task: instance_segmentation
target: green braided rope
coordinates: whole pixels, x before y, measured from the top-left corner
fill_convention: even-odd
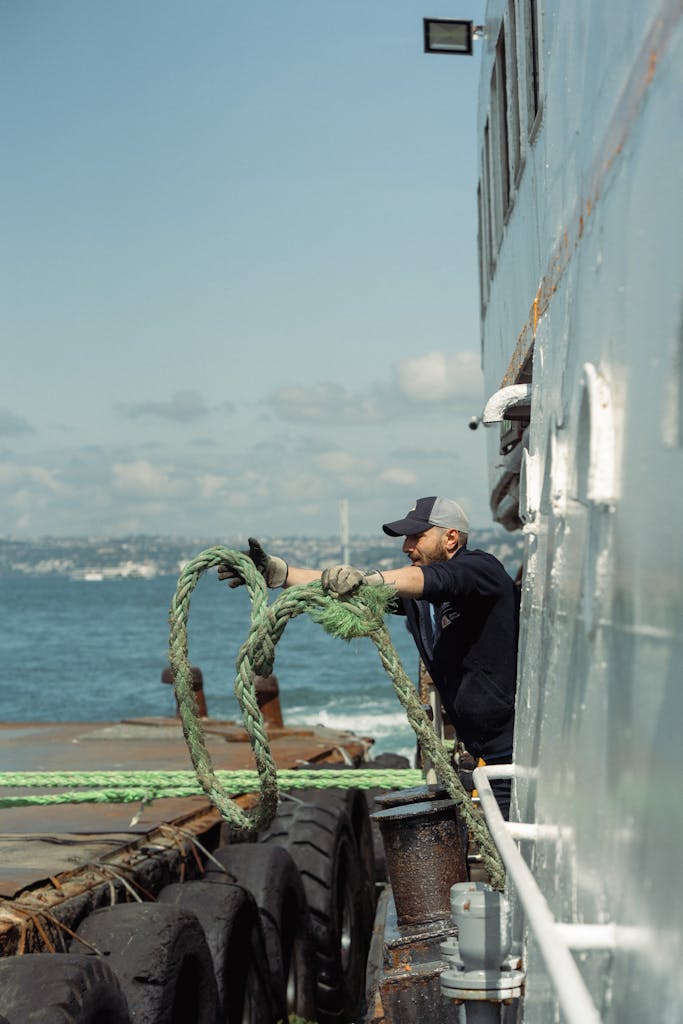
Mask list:
[[[479,848],[493,887],[503,889],[505,876],[504,868],[482,813],[473,804],[451,763],[449,754],[438,737],[424,711],[415,688],[405,672],[393,644],[383,616],[395,600],[395,590],[389,587],[363,587],[359,592],[342,600],[323,594],[321,584],[317,583],[289,588],[264,611],[264,618],[272,624],[272,636],[280,637],[287,620],[305,611],[331,635],[348,639],[367,635],[376,646],[382,664],[392,681],[399,700],[407,712],[407,718],[425,752],[433,764],[437,777],[456,804]],[[240,670],[246,671],[251,651],[248,643],[241,653]],[[261,633],[257,632],[253,638],[260,641]],[[273,665],[269,662],[269,673]]]
[[[123,770],[119,771],[101,770],[97,771],[18,771],[0,772],[0,788],[50,788],[108,786],[118,788],[136,788],[149,787],[169,789],[194,785],[200,793],[194,770]],[[281,769],[277,772],[282,789],[313,788],[342,788],[349,787],[365,789],[376,787],[384,789],[407,787],[425,783],[421,769],[373,769],[369,768],[351,769],[343,768],[331,769],[326,765],[320,769],[311,768]],[[233,793],[253,792],[258,786],[258,773],[251,769],[238,770],[216,770],[216,777]]]
[[[470,794],[466,791],[450,759],[449,753],[437,735],[421,704],[415,687],[406,674],[391,640],[387,627],[383,621],[370,636],[376,647],[385,670],[392,680],[397,695],[407,714],[407,718],[417,737],[422,751],[432,763],[437,777],[457,806],[462,817],[478,845],[493,888],[503,891],[505,882],[505,869],[482,812],[472,802]]]
[[[171,611],[171,662],[175,670],[176,689],[185,735],[200,784],[226,819],[239,827],[251,830],[267,827],[277,808],[277,777],[254,688],[254,674],[269,675],[272,671],[276,646],[289,620],[305,612],[332,635],[346,639],[363,636],[371,638],[423,749],[433,763],[437,777],[458,807],[479,848],[493,887],[502,889],[504,885],[504,868],[483,816],[470,799],[423,710],[414,686],[407,676],[395,651],[383,617],[395,599],[395,590],[389,587],[365,587],[343,600],[324,594],[320,582],[288,588],[269,606],[264,582],[248,557],[229,549],[213,547],[196,557],[181,574]],[[222,562],[234,568],[244,580],[252,600],[252,622],[248,637],[238,654],[235,693],[242,709],[244,723],[251,742],[261,783],[261,800],[254,810],[246,814],[232,801],[216,776],[204,739],[190,683],[190,669],[187,651],[186,625],[190,594],[203,570]]]
[[[198,714],[192,685],[187,640],[187,625],[191,594],[204,571],[219,564],[226,564],[235,570],[245,581],[252,604],[252,624],[249,636],[260,631],[260,621],[268,607],[265,582],[249,558],[240,552],[221,547],[214,547],[201,553],[187,565],[180,575],[169,613],[170,626],[169,657],[174,673],[174,687],[183,730],[198,780],[204,791],[227,821],[239,828],[250,831],[266,827],[275,815],[278,801],[277,774],[267,738],[263,718],[257,703],[254,687],[254,674],[270,674],[260,671],[263,665],[261,660],[251,673],[239,673],[235,683],[235,692],[242,710],[244,722],[254,754],[260,783],[261,800],[253,812],[245,812],[233,801],[216,775]]]
[[[99,792],[74,792],[41,796],[0,798],[0,807],[21,806],[31,803],[140,802],[162,797],[197,795],[198,784],[229,823],[248,831],[266,828],[276,813],[278,801],[278,777],[254,687],[254,676],[271,674],[276,646],[289,620],[305,612],[331,634],[344,639],[367,636],[373,641],[424,752],[432,760],[438,780],[448,791],[477,842],[494,889],[504,888],[505,871],[480,810],[475,808],[451,764],[449,755],[428,721],[414,687],[402,667],[383,618],[395,599],[395,591],[388,587],[364,587],[356,594],[342,600],[324,594],[319,582],[287,589],[269,606],[266,585],[249,557],[240,552],[218,546],[202,552],[185,567],[179,578],[170,611],[169,657],[174,671],[174,687],[184,734],[196,773],[193,782],[186,777],[192,773],[6,773],[0,776],[0,785],[73,786],[108,783],[110,787]],[[195,702],[187,644],[187,626],[191,594],[203,572],[222,563],[230,566],[243,578],[253,604],[250,632],[238,655],[235,691],[255,758],[257,772],[218,772],[214,769]],[[298,771],[279,773],[285,788],[352,785],[361,788],[386,785],[390,788],[419,784],[421,773],[398,773],[368,772],[369,780],[363,781],[361,771],[326,773]],[[260,789],[260,803],[247,813],[230,798],[230,793],[248,792]]]
[[[306,611],[328,628],[345,637],[368,635],[379,611],[385,611],[392,594],[378,595],[369,605],[361,600],[350,602],[345,616],[346,624],[331,625],[336,616],[331,599],[323,594],[320,584],[289,588],[270,606],[267,601],[267,590],[263,579],[247,556],[227,548],[217,547],[204,551],[189,563],[180,575],[170,611],[170,661],[174,671],[174,684],[179,711],[185,737],[200,785],[226,820],[238,828],[254,831],[267,827],[276,813],[278,800],[277,775],[254,686],[254,675],[269,675],[272,670],[276,646],[289,620]],[[187,625],[191,594],[203,572],[221,563],[229,565],[244,579],[252,602],[252,619],[249,634],[238,655],[234,689],[253,751],[260,782],[260,801],[252,811],[245,812],[232,800],[215,772],[197,711],[192,684],[187,642]]]
[[[37,794],[18,796],[0,797],[0,807],[39,806],[68,803],[124,803],[201,795],[202,790],[193,771],[110,771],[73,772],[0,772],[0,788],[39,788],[90,787],[84,791],[73,791],[57,794]],[[381,789],[400,789],[423,784],[423,775],[419,769],[366,770],[360,769],[327,771],[321,770],[292,769],[278,771],[280,786],[285,790],[338,788]],[[227,792],[238,795],[258,790],[259,778],[257,771],[219,771],[215,774]],[[99,790],[91,788],[100,786],[107,787]]]

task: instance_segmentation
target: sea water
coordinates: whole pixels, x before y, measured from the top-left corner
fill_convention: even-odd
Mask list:
[[[13,576],[0,577],[0,609],[3,639],[0,657],[1,717],[3,721],[115,721],[125,718],[176,714],[172,687],[161,684],[161,673],[168,664],[169,608],[176,584],[176,578],[79,580],[58,576]],[[305,614],[289,622],[276,649],[274,671],[280,683],[280,702],[286,726],[323,724],[376,739],[369,756],[388,751],[405,754],[414,763],[415,738],[373,643],[366,638],[346,642],[329,636]],[[248,633],[250,605],[245,587],[232,590],[210,573],[202,577],[191,598],[188,631],[190,662],[202,670],[209,715],[241,721],[241,712],[233,691],[236,656]],[[401,617],[390,616],[388,622],[397,652],[410,678],[416,681],[418,662],[416,650]]]

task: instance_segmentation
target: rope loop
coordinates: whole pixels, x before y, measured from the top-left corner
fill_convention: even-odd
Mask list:
[[[214,547],[199,554],[181,571],[170,611],[169,657],[173,669],[174,685],[182,726],[199,784],[229,824],[250,832],[268,827],[278,808],[277,772],[255,690],[254,675],[270,675],[274,664],[275,648],[290,620],[305,612],[331,635],[347,640],[368,636],[376,646],[383,667],[392,680],[397,695],[422,748],[434,766],[437,777],[453,799],[479,847],[493,887],[504,888],[505,870],[481,812],[474,806],[451,763],[449,754],[435,733],[421,705],[416,688],[405,673],[383,618],[396,601],[395,589],[385,586],[362,587],[357,593],[344,598],[323,593],[320,582],[287,588],[270,605],[264,580],[248,556],[228,548]],[[187,643],[187,626],[191,594],[203,572],[220,564],[228,564],[244,581],[252,603],[250,632],[238,655],[234,688],[254,755],[260,786],[260,801],[248,814],[233,801],[214,769],[194,700]]]
[[[182,727],[199,783],[227,822],[248,832],[266,827],[276,814],[278,798],[276,769],[267,740],[263,718],[257,703],[254,685],[254,675],[268,672],[238,669],[235,691],[243,713],[244,722],[254,753],[260,784],[261,797],[258,805],[250,812],[246,812],[233,801],[216,775],[198,714],[191,682],[191,671],[188,653],[187,630],[191,595],[203,572],[220,564],[226,564],[236,571],[245,584],[252,603],[250,638],[260,631],[260,622],[268,605],[266,584],[250,558],[238,551],[218,546],[204,551],[189,562],[180,575],[169,613],[170,630],[169,658],[173,671],[173,683]],[[259,659],[258,669],[268,668],[267,655]],[[260,651],[265,646],[262,640]]]

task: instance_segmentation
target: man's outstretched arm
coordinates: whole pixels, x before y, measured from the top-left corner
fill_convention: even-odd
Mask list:
[[[286,580],[283,587],[288,588],[297,585],[309,583],[320,579],[322,574],[320,570],[314,570],[289,566]]]
[[[295,585],[306,584],[322,578],[323,586],[327,592],[343,596],[353,593],[362,585],[375,585],[383,583],[395,587],[400,597],[417,598],[422,596],[424,583],[422,570],[415,566],[407,566],[381,572],[374,570],[365,571],[348,565],[338,565],[322,571],[291,566],[281,557],[268,555],[256,538],[249,538],[249,551],[243,552],[250,557],[270,588],[287,588]],[[219,565],[218,570],[219,579],[228,581],[231,587],[242,585],[242,581],[238,574],[226,565]]]
[[[423,595],[424,581],[422,569],[417,566],[405,566],[400,568],[380,571],[376,570],[365,571],[348,565],[338,565],[325,570],[322,575],[323,590],[341,596],[345,596],[354,592],[364,585],[377,585],[384,584],[394,587],[400,597],[419,599]]]
[[[257,539],[250,537],[248,541],[249,547],[248,551],[241,552],[250,558],[270,589],[284,588],[299,584],[305,584],[321,578],[321,571],[298,568],[291,566],[281,557],[268,554]],[[243,580],[235,570],[226,564],[222,564],[217,567],[217,573],[220,580],[227,581],[231,588],[243,585]]]

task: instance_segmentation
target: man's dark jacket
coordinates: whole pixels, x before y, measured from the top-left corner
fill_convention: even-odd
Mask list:
[[[440,694],[443,706],[460,739],[471,754],[484,759],[511,753],[513,737],[518,625],[518,602],[515,584],[499,561],[489,553],[461,548],[446,562],[423,566],[424,590],[422,600],[403,599],[401,605],[423,661]]]

